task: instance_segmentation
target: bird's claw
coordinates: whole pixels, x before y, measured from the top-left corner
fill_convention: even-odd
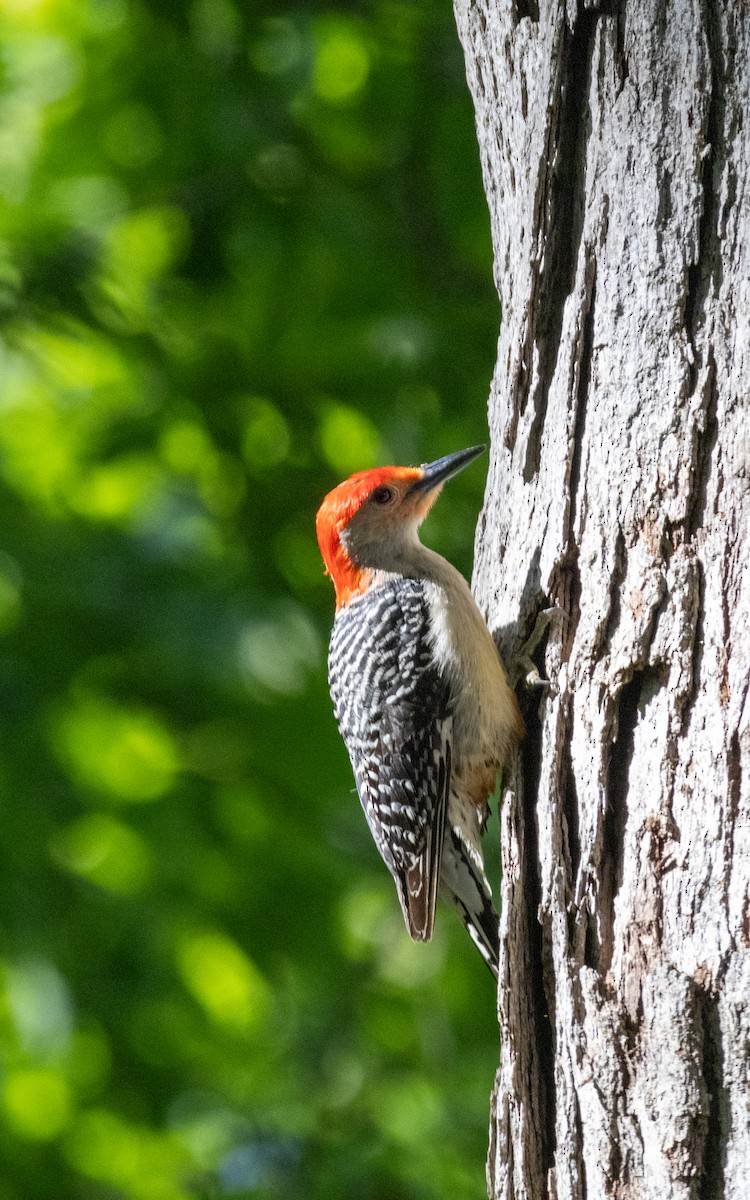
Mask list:
[[[546,633],[552,621],[563,615],[562,610],[555,606],[541,610],[538,614],[531,634],[523,644],[516,658],[517,678],[522,679],[526,686],[547,689],[552,689],[551,681],[542,678],[532,656]]]

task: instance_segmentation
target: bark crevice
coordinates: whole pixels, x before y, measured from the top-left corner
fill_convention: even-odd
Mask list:
[[[611,645],[613,636],[620,623],[621,615],[621,589],[626,576],[627,566],[627,553],[624,535],[622,527],[618,524],[609,579],[607,616],[600,636],[595,644],[595,651],[601,648],[606,651]]]
[[[702,429],[698,431],[690,501],[687,511],[687,537],[692,540],[699,529],[705,525],[707,515],[706,508],[713,461],[719,434],[717,409],[718,401],[715,364],[710,346],[706,355],[706,366],[704,386],[703,413]]]
[[[572,732],[572,717],[565,722],[565,733],[561,741],[560,756],[560,772],[561,810],[564,823],[564,843],[567,861],[568,891],[571,898],[575,895],[577,878],[581,859],[581,848],[579,822],[579,803],[570,747]]]
[[[688,269],[684,307],[684,322],[691,353],[689,377],[690,393],[694,392],[697,384],[701,357],[699,346],[699,335],[705,323],[706,305],[712,283],[717,289],[721,282],[721,255],[716,252],[719,239],[719,198],[717,181],[725,156],[723,141],[725,114],[724,81],[720,67],[721,43],[715,0],[704,0],[703,15],[708,63],[709,96],[704,119],[698,138],[701,156],[701,209],[694,260]]]
[[[515,5],[515,17],[517,23],[526,18],[535,23],[539,21],[539,7],[536,0],[516,0]]]
[[[681,716],[680,738],[689,736],[695,703],[700,694],[703,671],[704,648],[705,598],[706,585],[704,572],[700,562],[696,558],[696,579],[697,595],[690,672],[690,686],[685,698]]]
[[[596,288],[596,261],[592,254],[588,258],[586,270],[586,293],[584,301],[582,329],[580,343],[580,358],[578,368],[578,382],[575,399],[575,415],[573,441],[573,450],[570,469],[569,492],[569,519],[568,540],[571,540],[576,518],[576,510],[580,480],[587,406],[591,377],[595,320]]]
[[[702,1033],[702,1069],[706,1116],[706,1129],[699,1177],[698,1200],[725,1200],[724,1160],[728,1127],[727,1096],[723,1085],[724,1071],[724,1059],[718,1003],[715,996],[705,991],[699,999],[699,1010]]]
[[[587,151],[591,128],[589,92],[594,42],[598,13],[584,10],[578,17],[571,33],[565,26],[562,58],[565,68],[561,74],[555,118],[550,127],[551,152],[544,182],[543,205],[545,232],[545,251],[539,278],[535,334],[539,355],[538,373],[533,392],[534,415],[529,432],[523,470],[523,478],[528,483],[538,472],[541,441],[551,383],[555,373],[561,341],[565,304],[574,289],[579,251],[584,227]],[[520,409],[525,410],[526,396]]]
[[[523,899],[526,906],[530,994],[528,1000],[534,1031],[534,1048],[535,1066],[541,1086],[538,1096],[537,1135],[542,1177],[546,1178],[554,1163],[556,1122],[555,1117],[556,1096],[553,1083],[555,1054],[554,1007],[554,990],[550,991],[551,952],[549,928],[545,929],[540,919],[541,885],[535,799],[538,791],[542,728],[537,706],[533,703],[525,709],[526,736],[522,748],[525,841]]]
[[[629,771],[634,749],[635,730],[639,717],[639,705],[643,689],[650,672],[644,669],[634,672],[629,682],[624,685],[615,699],[615,707],[610,719],[613,736],[607,771],[606,806],[602,829],[601,854],[598,866],[600,882],[599,907],[599,943],[594,966],[604,976],[611,966],[614,944],[615,906],[623,875],[625,836],[628,814]]]

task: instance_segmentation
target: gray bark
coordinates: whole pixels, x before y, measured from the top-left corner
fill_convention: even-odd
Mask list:
[[[737,0],[455,0],[490,207],[502,325],[490,407],[493,458],[477,543],[475,589],[508,661],[543,607],[559,608],[537,661],[552,687],[528,700],[521,768],[503,808],[500,1021],[503,1045],[493,1102],[488,1178],[491,1197],[506,1200],[630,1198],[746,1200],[750,1193],[750,577],[747,561],[750,518],[750,194],[750,4]]]

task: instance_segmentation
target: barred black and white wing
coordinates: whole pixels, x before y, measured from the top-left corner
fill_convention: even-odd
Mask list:
[[[450,784],[452,725],[449,682],[436,666],[429,642],[429,611],[420,580],[399,578],[372,587],[337,613],[329,651],[329,681],[337,723],[350,755],[361,803],[379,852],[394,877],[409,934],[416,940],[428,940],[432,935]]]

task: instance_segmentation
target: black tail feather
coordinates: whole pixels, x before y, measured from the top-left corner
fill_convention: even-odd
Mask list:
[[[463,841],[454,828],[446,830],[441,883],[447,897],[458,910],[471,937],[487,965],[497,980],[498,974],[499,936],[499,918],[492,904],[490,891],[486,879],[478,874],[476,867]]]

